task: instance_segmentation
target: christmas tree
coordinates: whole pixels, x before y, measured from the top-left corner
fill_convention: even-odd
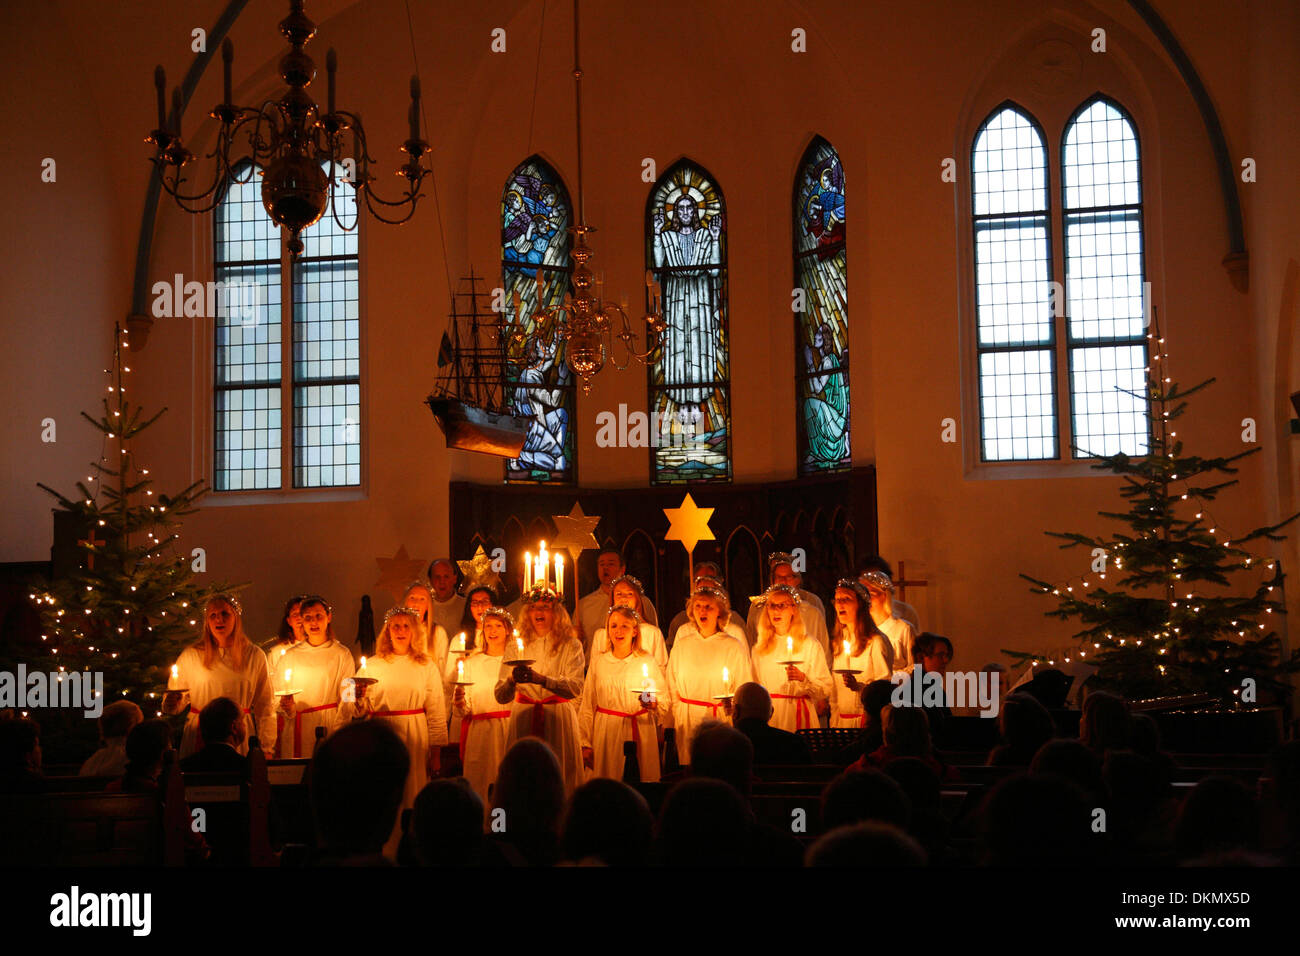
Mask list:
[[[1283,662],[1275,622],[1284,609],[1281,603],[1283,574],[1279,561],[1250,552],[1249,543],[1282,540],[1279,530],[1300,515],[1233,537],[1217,525],[1209,509],[1220,493],[1236,484],[1237,463],[1261,450],[1258,446],[1224,457],[1204,457],[1186,452],[1175,428],[1191,397],[1215,382],[1212,378],[1185,390],[1169,376],[1163,337],[1157,329],[1148,335],[1152,357],[1146,372],[1146,395],[1124,391],[1150,403],[1152,424],[1148,454],[1140,457],[1118,454],[1100,457],[1093,468],[1121,477],[1128,511],[1099,513],[1126,526],[1107,537],[1075,533],[1045,532],[1065,542],[1061,547],[1088,549],[1090,573],[1057,585],[1022,574],[1037,593],[1057,598],[1057,607],[1046,615],[1080,622],[1079,647],[1071,652],[1098,668],[1091,682],[1131,699],[1208,694],[1222,701],[1257,702],[1259,691],[1287,692],[1280,675],[1296,669],[1297,655]],[[1055,663],[1054,656],[1003,651],[1020,662]]]
[[[194,575],[204,569],[205,556],[178,553],[175,548],[182,517],[193,513],[207,488],[201,479],[175,494],[154,494],[148,468],[138,467],[131,449],[134,439],[158,420],[166,408],[146,419],[141,408],[128,401],[124,377],[131,369],[123,362],[128,333],[119,326],[115,332],[113,362],[101,417],[81,415],[104,436],[101,458],[73,498],[39,483],[71,517],[70,523],[89,531],[77,544],[85,553],[84,566],[63,577],[34,584],[30,596],[41,614],[41,660],[28,662],[29,668],[67,672],[102,671],[106,701],[131,698],[153,717],[172,662],[182,648],[196,638],[207,598],[221,589],[202,585]]]

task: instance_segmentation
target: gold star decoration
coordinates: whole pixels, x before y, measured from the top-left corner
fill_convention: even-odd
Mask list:
[[[500,575],[492,569],[492,561],[485,553],[483,547],[479,545],[472,559],[467,561],[458,560],[457,564],[464,578],[463,593],[467,593],[474,588],[481,586],[490,588],[500,601],[501,589],[501,582]]]
[[[582,551],[599,548],[599,542],[593,533],[601,517],[585,515],[580,503],[575,503],[569,515],[557,515],[551,516],[557,527],[557,535],[551,543],[553,550],[566,550],[570,555],[575,568]]]
[[[409,557],[406,547],[402,544],[392,558],[376,557],[381,575],[374,585],[392,594],[395,600],[400,601],[407,587],[414,581],[423,578],[427,561]]]
[[[697,543],[702,540],[714,540],[715,536],[709,528],[708,523],[714,512],[715,508],[698,508],[691,495],[687,493],[680,507],[672,509],[663,509],[664,514],[670,520],[670,527],[664,540],[679,540],[689,553],[692,553]]]

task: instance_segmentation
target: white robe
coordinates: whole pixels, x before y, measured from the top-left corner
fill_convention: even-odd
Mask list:
[[[643,622],[640,626],[639,642],[640,647],[654,658],[656,664],[661,668],[667,668],[668,654],[663,635],[656,626]],[[605,628],[601,627],[595,633],[589,655],[589,660],[594,661],[596,657],[610,650],[610,645]]]
[[[801,602],[799,608],[806,632],[810,636],[823,648],[824,662],[828,664],[832,656],[830,649],[829,635],[826,623],[826,615],[819,599],[814,595],[800,589]],[[762,614],[762,605],[758,602],[752,602],[746,624],[746,628],[751,646],[756,642],[758,622]]]
[[[448,730],[449,741],[453,742],[458,741],[461,727],[461,717],[454,712],[451,702],[454,689],[452,685],[456,678],[458,661],[465,660],[470,655],[454,652],[453,648],[461,646],[460,637],[461,632],[459,630],[449,637],[448,649],[442,669],[444,696],[447,703],[449,721]],[[482,647],[481,630],[476,630],[473,640],[467,632],[465,639],[465,647]]]
[[[491,807],[489,791],[496,778],[499,765],[506,751],[511,707],[497,702],[494,693],[503,658],[474,652],[465,658],[464,679],[474,684],[465,688],[468,713],[465,717],[452,716],[458,728],[452,740],[463,741],[462,774],[484,802],[485,807]]]
[[[753,654],[755,680],[766,688],[773,697],[772,702],[774,713],[769,725],[793,733],[798,729],[819,727],[817,705],[826,700],[833,688],[832,679],[825,656],[818,644],[808,637],[797,643],[790,657],[786,637],[776,636],[771,650],[763,655],[756,647]],[[787,681],[785,666],[778,662],[793,659],[809,680],[803,681]]]
[[[411,762],[401,807],[402,811],[412,807],[416,797],[428,781],[427,758],[430,747],[440,747],[447,743],[446,709],[440,671],[431,659],[421,665],[408,654],[368,658],[365,676],[377,679],[377,683],[369,686],[365,696],[371,701],[371,719],[382,720],[397,733],[407,747]],[[388,849],[396,848],[395,840]],[[400,829],[400,811],[397,823]],[[395,713],[412,711],[416,713]]]
[[[680,764],[688,765],[691,739],[700,724],[709,719],[727,720],[720,701],[713,700],[714,696],[724,692],[722,673],[724,666],[729,670],[727,692],[734,692],[741,684],[752,680],[752,668],[749,651],[745,643],[724,631],[716,632],[708,638],[702,637],[694,625],[689,624],[679,632],[669,659],[667,675],[672,695],[672,715]]]
[[[910,624],[894,615],[877,624],[877,627],[888,637],[894,652],[893,665],[895,672],[901,671],[910,673],[913,662],[912,651],[915,635]]]
[[[836,658],[832,669],[854,669],[863,672],[853,676],[859,685],[859,690],[850,690],[846,685],[844,679],[846,675],[832,673],[833,690],[830,696],[830,728],[845,727],[857,728],[864,725],[865,718],[860,694],[863,687],[876,680],[889,679],[894,670],[892,644],[874,633],[869,639],[861,655],[852,655],[846,659],[842,649]]]
[[[454,635],[462,629],[461,622],[464,614],[465,600],[463,596],[453,594],[451,598],[445,602],[439,602],[435,596],[431,598],[430,614],[434,622],[442,627],[448,635]]]
[[[557,689],[551,690],[536,684],[514,684],[512,670],[502,661],[496,686],[499,695],[508,691],[512,715],[508,723],[507,750],[518,740],[533,734],[534,717],[540,715],[540,737],[551,747],[559,762],[567,794],[571,794],[583,782],[584,774],[581,757],[577,712],[584,683],[585,659],[581,643],[575,636],[563,642],[558,648],[551,649],[550,636],[535,639],[524,647],[523,658],[533,660],[531,667],[535,673],[551,679]],[[515,659],[518,652],[512,639],[506,644],[505,661]],[[560,698],[544,704],[527,703],[549,700]]]
[[[607,615],[610,609],[610,596],[601,589],[597,589],[581,598],[575,610],[574,619],[579,628],[584,651],[589,657],[593,638],[597,631],[605,627]],[[644,622],[657,626],[657,615],[652,603],[648,597],[643,597]]]
[[[735,638],[740,643],[747,653],[751,650],[751,643],[744,629],[738,622],[738,618],[733,614],[723,629],[725,633]],[[678,636],[688,631],[695,631],[695,627],[687,617],[682,615],[683,624],[678,625],[673,637],[674,645]],[[671,646],[668,651],[671,653]]]
[[[594,763],[590,776],[622,779],[624,767],[624,742],[632,739],[632,724],[636,725],[638,761],[641,782],[659,781],[661,775],[658,726],[672,714],[671,691],[663,669],[648,653],[634,653],[623,659],[618,659],[610,649],[593,656],[579,708],[581,746],[593,749]],[[646,711],[633,689],[642,687],[647,674],[657,691],[657,712]]]
[[[274,690],[298,689],[302,692],[294,696],[295,717],[289,717],[277,708],[279,756],[283,758],[310,758],[313,754],[316,727],[323,727],[327,737],[338,725],[341,717],[350,718],[353,705],[341,703],[344,680],[355,676],[355,666],[351,652],[337,641],[332,639],[319,646],[313,646],[307,641],[300,642],[275,662],[271,681]],[[284,685],[285,669],[291,670],[290,688]],[[341,714],[340,707],[347,708],[346,714]]]
[[[222,650],[210,670],[203,666],[201,649],[196,645],[185,648],[177,658],[178,676],[175,686],[187,689],[191,709],[183,732],[179,760],[199,750],[198,716],[203,707],[220,696],[232,699],[245,714],[246,737],[239,747],[240,754],[248,754],[248,738],[257,735],[264,753],[274,754],[276,744],[276,721],[273,714],[274,700],[265,651],[250,644],[245,652],[242,667],[236,669],[230,661],[228,651]]]
[[[440,624],[435,623],[432,634],[427,636],[426,643],[427,653],[434,659],[439,674],[441,674],[445,666],[448,655],[449,642],[448,633]]]

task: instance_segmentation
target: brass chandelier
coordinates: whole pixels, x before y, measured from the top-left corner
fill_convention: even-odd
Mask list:
[[[376,220],[390,224],[402,224],[413,216],[428,169],[420,162],[430,145],[419,137],[420,91],[418,77],[412,77],[408,140],[400,147],[409,157],[396,173],[405,180],[400,198],[387,201],[374,193],[365,133],[360,115],[334,107],[337,58],[333,49],[327,52],[328,102],[323,112],[306,91],[316,75],[315,62],[303,49],[316,33],[316,25],[304,14],[304,0],[290,0],[290,13],[278,26],[291,48],[280,61],[280,76],[289,88],[277,102],[269,100],[257,108],[232,105],[233,46],[228,37],[221,46],[224,69],[223,101],[209,115],[221,122],[216,148],[206,157],[216,161],[211,184],[199,192],[186,192],[184,169],[197,159],[180,140],[181,89],[173,90],[173,129],[168,129],[165,107],[166,78],[162,65],[155,69],[159,126],[145,139],[158,149],[153,160],[163,187],[185,211],[199,215],[213,209],[223,198],[228,182],[250,182],[254,169],[262,169],[261,201],[271,219],[289,231],[288,249],[294,258],[303,251],[302,231],[319,221],[329,208],[341,230],[356,229],[340,220],[334,187],[338,168]],[[345,156],[343,142],[345,131],[352,131],[352,155]],[[234,174],[245,162],[249,167],[241,180]],[[236,140],[243,138],[244,148],[236,151]]]
[[[651,272],[645,272],[650,311],[642,318],[646,325],[646,349],[638,350],[635,335],[628,317],[626,296],[619,305],[603,300],[603,282],[595,278],[588,264],[592,254],[586,237],[597,230],[586,223],[583,184],[581,82],[579,27],[579,0],[574,0],[574,63],[578,201],[578,223],[570,229],[576,239],[570,253],[575,263],[571,278],[573,291],[557,304],[542,309],[544,283],[541,269],[537,271],[539,309],[531,317],[531,331],[519,323],[520,296],[515,292],[511,334],[516,347],[529,339],[551,344],[557,337],[566,343],[566,365],[578,376],[584,396],[590,394],[591,380],[614,354],[614,340],[622,344],[624,357],[621,363],[616,357],[612,359],[616,370],[626,370],[634,360],[645,365],[658,348],[667,324],[661,313],[661,291]]]

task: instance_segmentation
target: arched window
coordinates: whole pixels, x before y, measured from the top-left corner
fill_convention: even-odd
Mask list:
[[[653,186],[646,208],[646,261],[661,289],[663,312],[667,327],[658,359],[648,366],[648,391],[651,409],[651,480],[655,485],[731,480],[727,283],[727,240],[724,196],[710,173],[684,158],[667,170]]]
[[[1055,333],[1049,284],[1052,276],[1046,147],[1038,124],[1019,108],[1008,103],[994,111],[977,132],[972,151],[972,184],[981,458],[986,461],[1049,459],[1058,457],[1055,391]]]
[[[1149,408],[1145,393],[1146,341],[1148,318],[1145,314],[1142,204],[1139,147],[1133,124],[1119,105],[1097,96],[1082,106],[1066,125],[1061,151],[1066,300],[1070,361],[1073,443],[1078,457],[1118,454],[1143,455],[1148,452]]]
[[[501,201],[502,276],[507,308],[512,309],[516,293],[520,300],[520,317],[528,335],[522,343],[507,342],[507,377],[515,384],[512,400],[514,413],[531,420],[521,457],[506,463],[507,482],[571,482],[575,480],[574,429],[576,404],[573,374],[566,364],[564,343],[558,339],[548,343],[532,336],[531,316],[539,309],[560,303],[570,291],[570,200],[566,187],[554,169],[536,155],[522,162],[507,178]],[[537,275],[541,273],[540,303]]]
[[[290,473],[294,488],[346,487],[361,484],[361,436],[358,248],[356,231],[344,232],[328,210],[322,220],[303,233],[304,253],[290,265],[282,256],[283,238],[261,203],[261,178],[246,164],[236,170],[215,213],[214,264],[218,294],[215,324],[214,427],[214,488],[219,491],[282,489],[284,473]],[[344,226],[356,226],[356,208],[341,168],[334,170]],[[288,409],[293,425],[292,443],[283,442],[284,410]],[[283,301],[282,288],[290,289],[289,303]],[[292,361],[281,345],[288,339]]]
[[[795,374],[797,407],[798,473],[804,475],[848,470],[851,463],[849,420],[849,373],[844,169],[835,150],[822,137],[816,137],[805,151],[795,178],[793,196],[794,266],[796,286],[803,291],[802,309],[795,312]]]

